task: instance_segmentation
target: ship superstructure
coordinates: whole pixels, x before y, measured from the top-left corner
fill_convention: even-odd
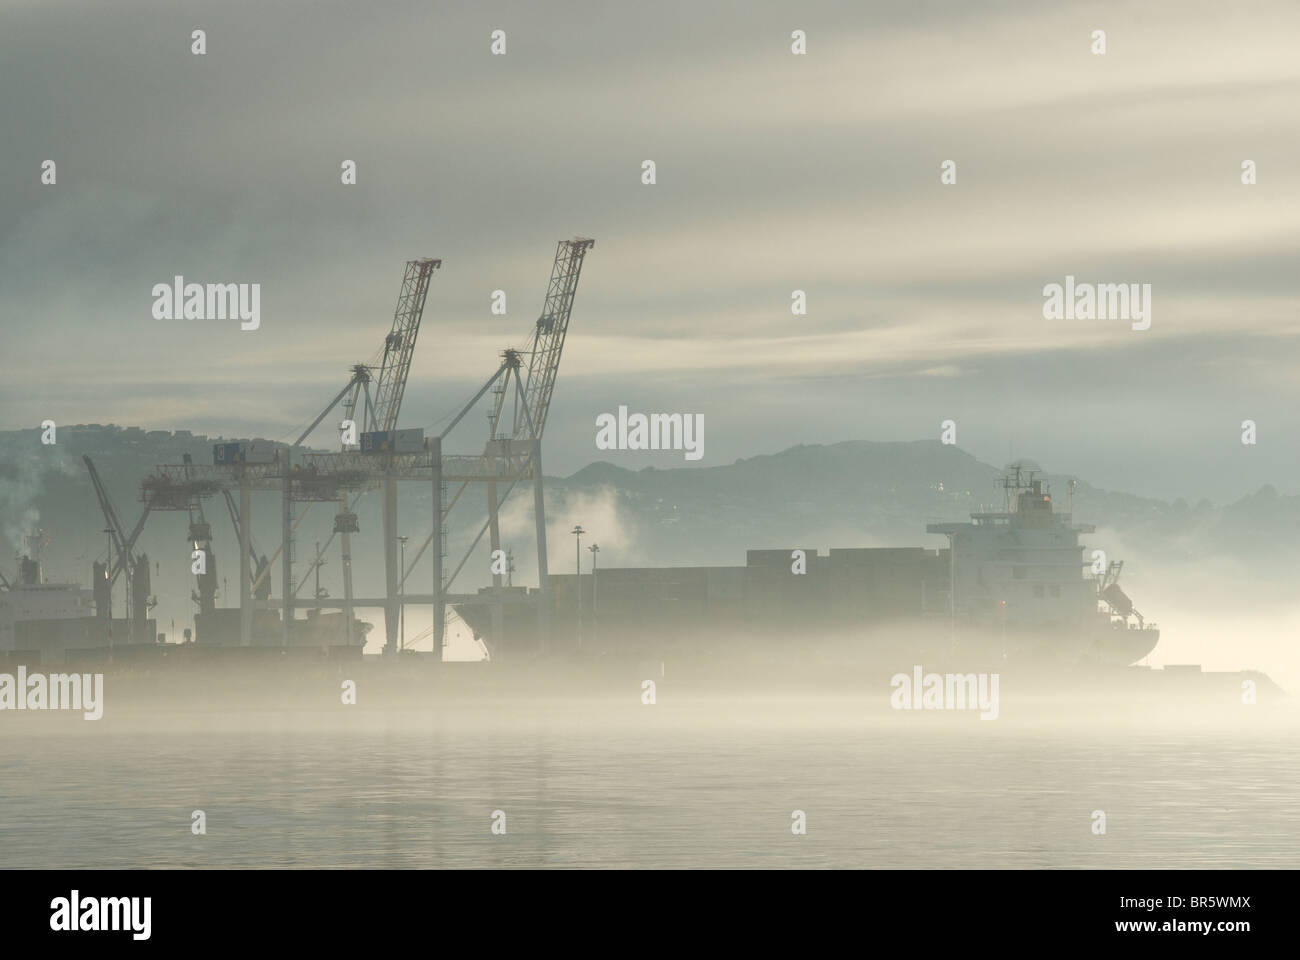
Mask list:
[[[83,589],[78,583],[48,581],[45,576],[43,553],[48,542],[43,532],[38,530],[24,538],[27,553],[18,558],[17,578],[0,592],[0,655],[22,655],[37,663],[61,661],[67,651],[108,646],[115,626],[120,642],[126,642],[128,635],[127,619],[111,620],[100,591]],[[107,574],[102,565],[96,564],[96,575],[102,578]]]
[[[929,523],[926,531],[949,537],[950,617],[956,642],[978,635],[986,645],[1001,646],[1005,656],[1051,657],[1128,665],[1148,655],[1159,640],[1158,627],[1145,622],[1116,582],[1123,562],[1106,562],[1101,551],[1086,558],[1078,535],[1095,532],[1094,525],[1074,523],[1071,511],[1056,512],[1047,482],[1019,464],[1012,464],[1001,481],[1007,500],[1003,511],[973,513],[968,523]]]

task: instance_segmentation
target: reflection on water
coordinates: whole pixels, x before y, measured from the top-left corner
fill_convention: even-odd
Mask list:
[[[738,703],[724,707],[614,709],[610,707],[469,708],[437,714],[265,715],[207,721],[144,714],[129,723],[47,725],[0,722],[0,866],[11,867],[822,867],[1300,867],[1300,741],[1292,728],[1191,729],[1182,724],[982,723],[970,716],[862,720],[850,705]],[[191,835],[191,811],[207,813],[207,836]],[[793,810],[806,811],[807,835],[791,834]],[[506,835],[491,834],[493,810],[506,812]],[[1106,813],[1106,836],[1091,833],[1093,810]]]

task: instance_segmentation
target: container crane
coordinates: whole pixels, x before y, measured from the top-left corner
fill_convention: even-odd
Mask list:
[[[512,427],[508,437],[501,433],[501,419],[505,398],[511,382],[508,377],[501,380],[495,394],[495,404],[490,414],[490,437],[485,453],[485,458],[516,453],[520,444],[528,446],[531,470],[540,472],[540,445],[561,359],[577,288],[586,254],[594,245],[594,239],[578,237],[558,242],[543,308],[532,333],[527,375],[520,390],[520,378],[516,372]],[[489,479],[487,486],[490,549],[495,557],[501,546],[499,523],[499,498],[497,482]],[[539,557],[539,586],[544,592],[548,584],[544,516],[541,511],[541,496],[537,494],[536,516]],[[495,571],[492,575],[494,592],[498,599],[493,608],[493,632],[500,638],[503,622],[503,611],[500,601],[503,577]],[[543,624],[540,634],[545,638],[549,629]]]
[[[297,448],[341,402],[346,420],[356,421],[357,406],[364,401],[360,425],[362,434],[389,433],[396,428],[432,275],[441,265],[441,259],[425,258],[407,261],[391,328],[377,356],[368,364],[354,364],[351,378],[292,445]],[[397,605],[394,599],[399,572],[396,545],[396,479],[386,475],[380,481],[383,494],[383,528],[387,602],[385,607],[388,649],[395,649]],[[333,532],[342,535],[341,571],[344,583],[344,618],[349,645],[351,641],[352,615],[351,534],[358,532],[355,513],[351,512],[346,491],[340,491],[330,497],[339,503]],[[292,466],[287,457],[284,467],[283,556],[282,560],[284,609],[286,640],[296,592],[291,579],[290,491]]]

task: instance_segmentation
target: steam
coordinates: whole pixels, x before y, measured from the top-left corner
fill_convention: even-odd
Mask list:
[[[7,452],[0,460],[0,533],[9,544],[12,551],[21,551],[24,543],[24,538],[34,532],[40,520],[40,512],[34,502],[42,489],[41,478],[49,463],[46,459],[30,453]]]
[[[580,524],[586,532],[583,538],[583,571],[590,572],[591,555],[587,549],[592,542],[600,546],[598,566],[637,566],[649,563],[632,523],[625,519],[616,489],[605,484],[592,490],[546,491],[548,566],[553,573],[572,573],[574,564],[574,540],[571,530]],[[512,497],[502,510],[500,517],[503,542],[527,543],[529,549],[515,550],[516,583],[521,577],[535,582],[534,514],[530,497]]]

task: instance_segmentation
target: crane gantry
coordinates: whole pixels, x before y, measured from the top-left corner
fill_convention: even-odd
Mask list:
[[[241,645],[251,645],[251,491],[255,488],[282,492],[282,602],[285,646],[289,645],[296,591],[290,575],[294,501],[337,503],[334,534],[342,536],[343,612],[349,646],[352,642],[353,606],[381,606],[385,611],[387,653],[396,653],[398,616],[402,603],[434,604],[434,653],[441,659],[448,604],[484,602],[483,596],[449,594],[452,583],[489,529],[493,551],[499,549],[498,508],[521,479],[533,480],[539,578],[538,613],[544,645],[548,634],[547,609],[549,595],[541,458],[541,439],[552,398],[583,261],[593,239],[559,240],[542,311],[532,330],[528,349],[505,349],[499,368],[440,433],[425,439],[422,431],[396,429],[432,274],[441,264],[441,259],[408,260],[391,329],[374,361],[352,366],[349,380],[288,449],[252,453],[258,444],[218,444],[212,467],[162,466],[142,483],[142,498],[151,509],[187,509],[216,492],[239,491]],[[383,492],[384,598],[354,598],[352,589],[350,536],[360,531],[352,507],[361,492],[378,488]],[[397,481],[431,480],[433,489],[432,532],[405,570],[397,559]],[[488,483],[488,518],[450,578],[444,576],[443,523],[470,482]],[[494,386],[498,387],[490,414],[490,434],[482,454],[444,456],[442,441]],[[358,444],[344,442],[337,453],[305,453],[296,465],[291,455],[341,403],[346,419],[359,428]],[[424,552],[435,541],[431,594],[408,594],[402,586]],[[502,576],[495,573],[488,601],[494,604],[494,624],[500,625]],[[505,397],[513,385],[514,403],[509,431],[501,430]],[[445,483],[460,481],[460,489],[447,504]],[[274,608],[278,603],[265,599],[257,605]],[[510,484],[499,497],[499,483]]]

